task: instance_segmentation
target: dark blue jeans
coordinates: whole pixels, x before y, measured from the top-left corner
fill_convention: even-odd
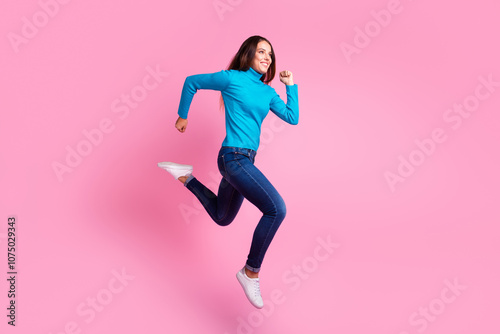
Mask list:
[[[259,271],[266,252],[275,234],[286,214],[286,207],[284,201],[278,192],[265,176],[254,164],[256,151],[250,149],[222,146],[219,152],[217,162],[220,173],[223,177],[216,195],[193,176],[188,177],[184,185],[198,198],[210,216],[218,225],[227,226],[233,221],[241,206],[244,198],[256,206],[263,214],[255,229],[246,265],[248,269],[255,272]]]

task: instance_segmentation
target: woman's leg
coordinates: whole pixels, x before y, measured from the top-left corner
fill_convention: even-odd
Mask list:
[[[219,225],[223,226],[227,226],[233,221],[241,206],[244,198],[226,179],[222,178],[218,191],[218,195],[216,195],[193,176],[187,177],[179,178],[184,184],[198,199],[212,219]]]
[[[254,157],[248,156],[237,152],[224,155],[223,160],[227,181],[242,195],[259,209],[263,214],[256,227],[253,236],[249,254],[245,267],[249,270],[255,273],[259,273],[263,259],[268,248],[286,214],[286,207],[283,199],[275,188],[259,169],[254,164]]]

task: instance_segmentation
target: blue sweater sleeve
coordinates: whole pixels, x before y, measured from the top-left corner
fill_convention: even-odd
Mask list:
[[[298,93],[298,88],[297,84],[292,85],[286,85],[287,100],[286,104],[279,96],[276,92],[270,103],[270,110],[275,114],[281,119],[290,124],[294,125],[298,124],[299,118]]]
[[[187,119],[189,108],[195,93],[200,89],[206,89],[222,91],[229,85],[230,79],[230,72],[227,70],[223,70],[218,72],[206,74],[200,74],[188,76],[185,80],[182,91],[181,96],[180,102],[178,110],[178,115],[182,118]]]

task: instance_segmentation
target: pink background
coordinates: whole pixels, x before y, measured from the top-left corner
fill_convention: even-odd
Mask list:
[[[213,1],[72,1],[55,7],[53,1],[41,0],[52,16],[46,15],[38,1],[2,1],[0,8],[1,57],[0,184],[1,333],[376,333],[393,334],[434,333],[498,333],[499,287],[499,192],[500,87],[482,88],[479,77],[500,81],[498,34],[500,5],[498,1],[400,1],[399,6],[391,0],[345,2],[321,1],[219,1],[226,9],[218,14]],[[258,312],[246,299],[234,276],[246,259],[252,232],[261,213],[246,200],[234,223],[225,229],[213,223],[188,190],[155,165],[160,160],[194,164],[194,174],[213,189],[220,178],[215,159],[224,136],[224,117],[218,110],[218,92],[200,91],[194,98],[185,135],[174,128],[182,84],[187,75],[223,70],[242,42],[255,33],[269,38],[277,54],[277,70],[291,70],[299,87],[300,121],[296,127],[280,122],[272,114],[266,119],[256,163],[278,189],[287,203],[288,214],[266,256],[261,274],[262,293],[268,307]],[[17,328],[7,326],[7,217],[17,217]],[[477,86],[484,99],[457,128],[443,118],[454,104],[473,103]],[[397,172],[401,157],[421,164],[391,188],[384,175]],[[67,147],[88,154],[58,180],[53,163],[66,164]],[[425,156],[414,141],[428,141],[436,127],[447,137]],[[97,128],[108,119],[108,131],[90,147],[83,132]],[[166,73],[157,82],[149,78],[149,92],[141,88],[150,68]],[[141,100],[127,112],[121,96],[133,94]],[[389,6],[393,11],[390,20],[379,14],[383,27],[373,17]],[[331,254],[319,246],[329,237],[337,246]],[[360,47],[348,57],[340,49],[347,44]],[[276,78],[272,84],[285,99],[285,87]],[[123,284],[113,277],[123,270],[129,278]],[[369,42],[355,33],[369,28]],[[10,41],[14,33],[25,41],[17,46]],[[22,28],[35,19],[38,31]],[[96,312],[87,303],[97,300]],[[449,283],[461,286],[450,291]]]

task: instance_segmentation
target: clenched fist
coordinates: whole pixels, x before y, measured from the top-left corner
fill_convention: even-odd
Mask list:
[[[286,71],[281,71],[279,74],[280,81],[284,83],[286,85],[293,85],[293,75],[291,71],[288,71],[284,70]]]
[[[179,132],[184,133],[186,129],[188,122],[188,120],[183,118],[179,117],[176,122],[175,126]]]

